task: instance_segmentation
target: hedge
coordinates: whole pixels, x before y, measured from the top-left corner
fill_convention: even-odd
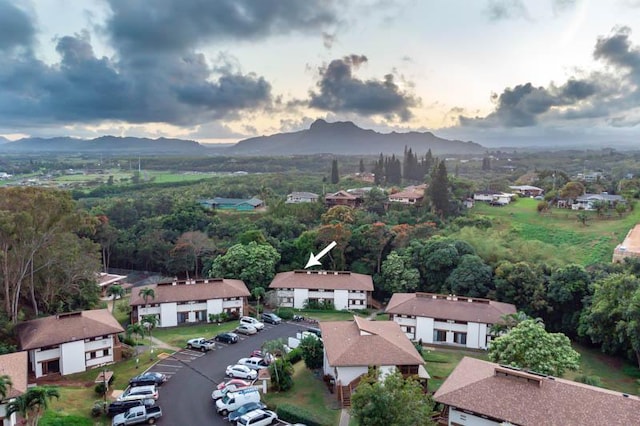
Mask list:
[[[324,426],[324,423],[318,420],[315,415],[307,410],[306,408],[285,403],[282,403],[277,406],[276,412],[279,419],[292,423],[302,423],[308,426]]]

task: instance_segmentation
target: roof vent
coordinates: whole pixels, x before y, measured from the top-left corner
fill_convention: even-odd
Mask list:
[[[58,319],[66,318],[71,317],[77,317],[82,316],[82,311],[76,311],[78,312],[59,313],[57,316]]]
[[[624,393],[621,395],[625,398],[629,398],[629,394]]]

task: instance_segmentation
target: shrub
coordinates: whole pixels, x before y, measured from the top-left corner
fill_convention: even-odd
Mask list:
[[[108,387],[103,383],[98,383],[93,389],[98,395],[103,396],[107,391]]]
[[[308,426],[323,426],[322,422],[318,420],[316,416],[305,408],[284,403],[278,405],[276,411],[278,418],[291,423],[302,423]]]
[[[594,376],[580,375],[575,378],[575,381],[593,386],[602,387],[603,387],[603,384],[600,377],[598,376]]]
[[[624,365],[622,369],[623,373],[628,376],[635,378],[640,378],[640,368],[630,365]]]
[[[294,314],[294,310],[291,308],[282,308],[282,307],[277,309],[276,314],[281,318],[284,320],[289,320],[293,318]]]
[[[299,348],[295,348],[290,351],[287,355],[288,360],[293,364],[294,364],[302,360],[302,350]]]
[[[230,316],[227,312],[223,312],[219,314],[219,317],[221,322],[225,322],[230,321]]]
[[[103,406],[103,402],[95,402],[93,406],[92,405],[91,413],[92,417],[98,417],[102,415],[104,409]]]

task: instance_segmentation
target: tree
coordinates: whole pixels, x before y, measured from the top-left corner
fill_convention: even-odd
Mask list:
[[[544,284],[544,280],[545,276],[539,268],[526,262],[521,262],[513,263],[506,261],[502,261],[496,268],[494,272],[494,282],[496,289],[496,296],[499,301],[515,304],[519,309],[523,309],[526,313],[532,316],[537,316],[541,313],[546,312],[547,308],[546,292]]]
[[[252,296],[257,300],[256,316],[260,315],[260,299],[265,297],[265,293],[266,293],[264,288],[262,287],[254,287],[251,291]]]
[[[393,250],[387,257],[382,264],[382,271],[381,278],[384,289],[391,293],[402,292],[413,292],[418,287],[420,279],[420,272],[415,268],[411,267],[411,259],[402,256]]]
[[[144,335],[145,330],[143,326],[139,323],[134,323],[136,324],[131,324],[127,325],[126,332],[127,337],[131,338],[131,336],[134,336],[134,342],[136,349],[135,351],[136,355],[136,367],[137,369],[138,355],[139,355],[137,338],[136,340],[135,337],[136,335],[142,339]]]
[[[397,370],[388,375],[380,382],[377,370],[374,370],[360,382],[351,398],[352,405],[351,410],[353,416],[361,426],[402,426],[406,425],[429,426],[434,424],[431,419],[434,403],[430,396],[426,395],[421,385],[414,378],[404,378]]]
[[[359,161],[359,171],[361,174],[365,172],[365,168],[364,161],[362,158]]]
[[[172,255],[176,256],[181,254],[188,257],[192,263],[190,269],[194,272],[195,278],[198,278],[200,269],[199,267],[201,257],[206,254],[213,252],[215,248],[212,240],[204,233],[200,231],[190,231],[182,234],[178,239],[174,247],[171,251]],[[189,270],[186,271],[187,279],[189,276]]]
[[[5,398],[8,394],[10,390],[10,389],[13,384],[10,377],[7,375],[0,375],[0,401],[4,400]]]
[[[155,315],[152,314],[148,315],[144,315],[141,319],[141,324],[146,330],[149,336],[149,342],[151,357],[153,360],[153,344],[152,331],[159,323],[159,318]]]
[[[304,338],[300,342],[299,347],[301,350],[303,359],[308,369],[317,369],[323,367],[324,349],[322,341],[318,338],[310,335]]]
[[[491,334],[498,335],[506,332],[510,330],[522,322],[528,320],[532,318],[522,311],[517,311],[516,313],[504,315],[501,316],[501,321],[492,325],[490,329]],[[539,323],[543,323],[542,319],[538,318],[535,318],[535,321]]]
[[[635,358],[640,367],[640,280],[635,274],[627,273],[614,273],[599,280],[594,283],[594,293],[589,306],[585,308],[580,320],[580,335],[589,337],[593,343],[600,344],[603,351],[612,354],[625,354],[631,359]]]
[[[106,292],[107,296],[112,297],[112,313],[115,313],[116,301],[117,299],[122,297],[125,293],[125,289],[120,285],[116,284],[114,284],[108,287]]]
[[[561,333],[549,333],[545,330],[544,325],[534,320],[530,319],[521,322],[505,334],[492,341],[489,347],[489,357],[491,361],[554,376],[562,376],[565,370],[578,370],[580,355],[572,349],[570,339]]]
[[[277,391],[287,391],[293,387],[293,367],[286,356],[285,343],[283,339],[277,339],[264,342],[261,348],[264,354],[269,354],[274,357],[273,362],[269,365],[269,369],[271,377],[271,384]]]
[[[449,212],[450,203],[449,194],[449,183],[445,161],[444,160],[437,162],[431,174],[431,180],[427,192],[430,199],[433,212],[441,217],[446,217]]]
[[[155,292],[153,288],[148,287],[144,287],[139,290],[139,291],[138,295],[142,297],[144,299],[145,305],[149,305],[149,299],[153,300],[154,298],[155,300]]]
[[[210,270],[207,275],[214,278],[218,277],[239,279],[245,282],[249,289],[256,287],[266,287],[271,281],[275,275],[275,269],[277,264],[280,260],[280,254],[269,244],[258,244],[254,241],[246,245],[238,244],[231,247],[224,255],[216,257],[213,262]]]
[[[550,276],[547,288],[547,300],[551,311],[546,316],[547,320],[547,324],[552,331],[559,331],[569,335],[575,336],[577,333],[580,315],[583,309],[583,300],[592,294],[591,280],[586,270],[580,265],[572,264],[555,270]]]
[[[567,183],[560,189],[559,194],[560,198],[574,200],[585,193],[585,189],[583,184],[576,181],[572,181]]]
[[[589,219],[589,215],[585,212],[581,212],[577,213],[576,217],[580,223],[584,226],[587,226],[587,222]]]
[[[6,416],[9,417],[14,413],[18,414],[30,425],[37,425],[40,417],[49,407],[49,402],[54,396],[57,400],[60,396],[60,393],[56,387],[44,386],[36,386],[27,389],[25,393],[17,397],[8,403],[6,410]]]
[[[480,257],[474,254],[465,254],[460,259],[458,264],[448,277],[446,281],[447,291],[445,293],[471,297],[486,297],[492,286],[492,270],[490,266],[486,265]]]
[[[333,159],[332,162],[331,179],[331,183],[334,184],[338,184],[340,179],[339,174],[338,167],[338,163],[337,159]]]

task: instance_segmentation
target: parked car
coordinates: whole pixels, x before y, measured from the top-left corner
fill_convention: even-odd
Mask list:
[[[140,400],[118,401],[114,401],[110,403],[107,409],[107,415],[111,416],[111,417],[116,415],[127,411],[133,407],[144,405],[148,407],[155,405],[156,401],[153,399],[138,399]]]
[[[252,317],[246,316],[244,316],[239,319],[240,324],[251,325],[257,329],[259,331],[263,330],[264,328],[264,323],[263,323]]]
[[[147,399],[151,398],[157,401],[158,397],[158,391],[155,385],[148,385],[146,386],[139,386],[129,387],[116,399],[119,401],[123,401],[139,399]]]
[[[129,385],[134,387],[138,386],[153,385],[160,386],[167,381],[167,376],[164,374],[156,372],[147,372],[134,377],[129,380]]]
[[[260,402],[260,394],[256,388],[247,388],[239,391],[227,393],[223,398],[216,401],[216,409],[219,414],[226,416],[228,413],[237,409],[244,404],[251,402]]]
[[[236,363],[240,365],[245,365],[253,369],[257,370],[261,369],[268,368],[268,364],[263,358],[257,357],[252,357],[248,358],[242,358]]]
[[[143,405],[135,407],[129,409],[126,413],[122,413],[115,416],[112,421],[112,426],[124,426],[140,424],[144,423],[153,424],[162,416],[162,412],[159,406],[147,407]]]
[[[257,378],[257,371],[254,370],[244,365],[239,365],[231,365],[227,366],[226,371],[226,375],[230,377],[245,379],[254,380]]]
[[[187,349],[195,349],[204,352],[215,349],[215,342],[211,339],[207,339],[200,337],[202,338],[197,338],[191,339],[187,341]]]
[[[237,422],[237,426],[261,426],[270,425],[278,420],[278,416],[275,412],[268,410],[255,410],[240,417]]]
[[[236,423],[238,419],[245,414],[260,409],[266,408],[265,404],[261,402],[250,402],[241,406],[237,409],[229,413],[228,417],[228,421],[232,423]]]
[[[266,323],[274,324],[275,325],[279,324],[283,321],[282,320],[279,316],[274,313],[266,313],[266,312],[261,315],[261,320]]]
[[[238,333],[244,334],[247,335],[252,335],[257,333],[257,329],[254,326],[246,324],[241,324],[234,330]]]
[[[216,389],[222,389],[230,385],[235,385],[248,386],[252,384],[252,382],[250,381],[245,380],[241,379],[233,378],[226,381],[222,382],[217,385]]]
[[[236,384],[232,384],[220,389],[216,389],[212,392],[211,396],[214,401],[224,397],[224,396],[230,392],[235,392],[240,390],[245,389],[251,386],[250,384],[248,385]]]
[[[224,332],[226,333],[221,333],[215,336],[214,340],[222,343],[231,344],[237,343],[239,339],[239,337],[236,333],[228,332]]]

